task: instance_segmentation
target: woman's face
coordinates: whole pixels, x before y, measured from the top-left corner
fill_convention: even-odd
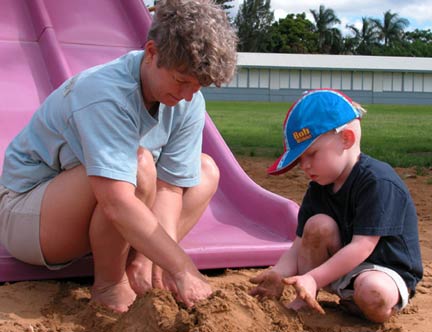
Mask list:
[[[176,70],[168,70],[164,68],[158,68],[159,74],[157,78],[153,81],[154,85],[154,94],[157,100],[158,101],[169,106],[174,106],[183,99],[187,101],[191,101],[193,96],[201,87],[201,86],[197,79],[189,75],[183,74]]]
[[[183,99],[190,101],[195,93],[200,90],[201,86],[197,78],[183,73],[181,71],[174,69],[169,69],[157,66],[158,56],[156,49],[153,42],[149,41],[146,45],[146,53],[141,68],[141,75],[143,94],[146,103],[150,103],[159,102],[169,106],[174,106]]]

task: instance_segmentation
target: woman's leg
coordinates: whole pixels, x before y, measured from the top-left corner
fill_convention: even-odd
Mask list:
[[[83,166],[79,166],[70,170],[60,173],[47,187],[42,203],[41,211],[40,232],[41,248],[45,259],[48,264],[60,264],[82,256],[92,251],[94,262],[94,272],[95,280],[92,290],[92,299],[105,305],[117,311],[125,311],[135,298],[135,294],[129,286],[125,272],[126,260],[129,247],[112,224],[105,217],[98,207]]]
[[[188,188],[184,190],[183,201],[183,206],[178,227],[178,241],[182,240],[196,224],[209,204],[218,187],[220,175],[218,167],[212,158],[206,154],[202,154],[201,159],[201,181],[199,185],[194,187]]]
[[[156,179],[157,177],[156,170],[152,154],[146,149],[140,147],[138,151],[138,169],[136,195],[141,201],[149,207],[152,207],[154,203],[156,195]],[[129,254],[127,265],[127,275],[132,289],[138,294],[143,294],[152,288],[152,262],[147,257],[131,248]]]
[[[90,244],[89,229],[92,216],[96,206],[96,202],[83,166],[78,166],[74,168],[60,173],[48,186],[42,201],[40,223],[40,232],[41,248],[47,264],[61,264],[91,252]]]
[[[219,180],[219,170],[213,159],[206,154],[202,154],[201,159],[201,181],[199,185],[184,190],[181,215],[175,228],[177,228],[177,237],[178,241],[184,238],[199,220],[217,189]],[[128,277],[133,289],[138,294],[143,294],[152,287],[163,287],[162,272],[156,265],[152,267],[152,263],[143,255],[135,252],[133,259],[128,267]],[[156,169],[152,170],[149,164],[151,154],[147,151],[142,154],[147,157],[141,159],[139,169],[142,174],[151,174],[148,176],[138,176],[138,188],[147,188],[141,191],[141,200],[155,200],[156,192]],[[151,193],[149,196],[144,193]],[[143,170],[148,170],[148,172],[143,172]],[[153,178],[155,182],[151,182]],[[155,186],[153,191],[153,183]]]
[[[208,154],[201,154],[201,181],[199,185],[184,190],[182,210],[179,221],[177,225],[177,238],[179,242],[186,236],[197,223],[207,207],[216,191],[217,190],[220,176],[219,169],[213,159]],[[176,293],[175,286],[170,277],[167,273],[162,271],[158,266],[154,265],[152,273],[152,281],[153,287],[163,288],[167,288]]]

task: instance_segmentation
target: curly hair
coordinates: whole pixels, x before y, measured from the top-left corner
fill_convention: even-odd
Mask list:
[[[219,87],[224,83],[228,83],[232,78],[236,70],[237,56],[236,50],[238,39],[234,30],[231,26],[223,9],[212,0],[159,0],[156,5],[155,14],[147,39],[154,41],[158,50],[158,66],[170,69],[176,69],[186,74],[196,77],[202,86],[208,86],[213,84]]]

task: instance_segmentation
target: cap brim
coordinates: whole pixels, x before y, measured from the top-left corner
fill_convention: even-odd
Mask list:
[[[288,165],[284,167],[279,167],[279,164],[284,155],[281,155],[276,162],[267,169],[267,173],[270,175],[279,175],[284,173],[288,171],[294,167],[298,162],[298,158]]]
[[[301,155],[314,143],[316,139],[309,141],[305,144],[299,145],[295,150],[291,150],[284,153],[276,160],[276,162],[267,169],[267,173],[271,175],[279,175],[284,173],[288,171],[294,167],[298,162]]]

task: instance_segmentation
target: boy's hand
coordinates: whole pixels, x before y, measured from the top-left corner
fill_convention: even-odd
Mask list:
[[[259,297],[274,297],[278,299],[281,297],[284,287],[281,275],[277,272],[271,269],[269,269],[250,279],[250,283],[251,282],[258,285],[248,293],[253,296],[257,295]]]
[[[307,275],[296,276],[285,278],[282,280],[284,284],[293,286],[297,294],[297,298],[295,301],[301,300],[308,305],[308,306],[321,314],[325,314],[325,311],[317,301],[316,299],[317,287],[316,283],[313,277],[306,274]]]

